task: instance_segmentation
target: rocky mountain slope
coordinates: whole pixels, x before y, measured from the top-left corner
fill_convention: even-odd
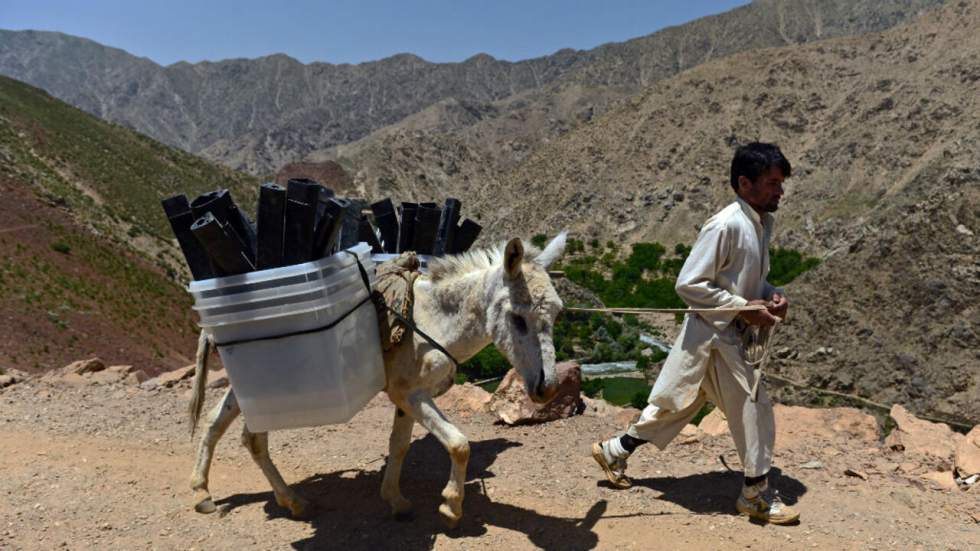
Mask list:
[[[283,55],[166,66],[87,40],[58,33],[0,31],[0,72],[46,89],[55,96],[110,121],[126,125],[159,140],[239,169],[266,174],[309,153],[364,137],[371,132],[444,101],[478,112],[501,111],[495,118],[539,118],[542,128],[502,124],[500,141],[526,147],[575,123],[576,119],[603,110],[609,102],[635,92],[649,84],[707,60],[750,49],[796,43],[887,28],[941,2],[937,0],[861,0],[857,1],[762,0],[718,16],[708,17],[623,43],[605,45],[588,51],[562,50],[549,56],[512,63],[481,54],[459,63],[431,63],[408,54],[356,65],[304,64]],[[495,106],[495,101],[535,89],[543,92]],[[551,97],[563,98],[557,106]]]
[[[219,187],[229,187],[246,202],[257,186],[247,177],[213,165],[118,126],[104,122],[25,84],[0,76],[0,252],[0,366],[34,371],[59,367],[80,356],[97,355],[112,363],[133,363],[151,373],[185,364],[195,349],[196,326],[188,295],[175,281],[184,268],[158,201],[179,191],[191,195]]]
[[[980,358],[976,355],[980,315],[972,297],[980,296],[980,218],[980,171],[976,157],[980,144],[978,92],[980,88],[980,1],[954,3],[906,25],[883,33],[743,54],[706,64],[658,84],[608,114],[538,150],[498,182],[497,197],[525,197],[525,201],[494,203],[492,197],[479,198],[496,235],[570,228],[583,238],[593,235],[631,241],[691,242],[698,224],[732,198],[727,176],[732,148],[738,143],[758,139],[779,142],[796,166],[779,214],[776,243],[824,256],[822,265],[792,284],[798,315],[779,339],[800,351],[800,359],[788,361],[783,369],[818,386],[857,391],[866,396],[913,404],[921,412],[980,420]],[[834,354],[816,354],[821,347],[834,348]]]

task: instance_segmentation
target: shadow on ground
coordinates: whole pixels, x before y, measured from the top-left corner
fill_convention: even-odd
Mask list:
[[[346,550],[396,548],[400,551],[428,550],[433,547],[438,533],[459,541],[463,547],[467,538],[477,538],[486,534],[488,525],[526,534],[529,542],[542,549],[593,549],[599,541],[592,529],[607,509],[606,501],[597,501],[579,518],[563,518],[550,516],[490,498],[485,492],[485,481],[497,476],[489,469],[500,453],[523,444],[501,438],[472,442],[462,519],[456,528],[448,531],[440,520],[437,510],[450,468],[449,456],[435,438],[427,436],[413,442],[405,462],[402,477],[402,493],[414,503],[414,517],[407,521],[394,521],[387,503],[379,495],[383,471],[351,470],[315,475],[294,485],[297,491],[317,507],[311,518],[296,522],[308,522],[315,532],[312,536],[292,543],[293,548],[302,550],[342,548]],[[225,514],[244,505],[264,502],[268,518],[288,517],[288,512],[277,505],[271,492],[237,494],[216,503]]]
[[[743,477],[740,473],[728,471],[689,475],[682,477],[664,477],[633,480],[633,485],[652,489],[661,493],[659,499],[672,502],[695,513],[703,514],[718,513],[735,514],[735,501],[741,490]],[[773,468],[770,472],[769,482],[772,487],[779,490],[779,495],[783,502],[789,505],[795,504],[807,491],[807,487],[797,479],[786,475],[778,468]],[[604,480],[598,484],[612,488],[611,484]]]

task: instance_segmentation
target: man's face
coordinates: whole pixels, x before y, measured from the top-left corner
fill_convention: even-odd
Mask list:
[[[776,212],[779,202],[784,192],[782,186],[784,179],[784,175],[779,167],[770,167],[767,171],[763,172],[754,183],[744,176],[739,177],[739,191],[738,195],[757,211],[762,212]]]

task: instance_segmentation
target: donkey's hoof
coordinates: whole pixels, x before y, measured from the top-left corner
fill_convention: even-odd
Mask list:
[[[439,508],[439,512],[443,522],[447,528],[452,529],[457,526],[462,515],[454,511],[452,507],[447,503],[443,503]]]
[[[300,520],[310,518],[313,514],[313,507],[310,502],[302,498],[297,497],[293,498],[281,498],[277,495],[276,500],[279,505],[289,511],[292,518]]]
[[[391,507],[393,517],[397,520],[410,520],[412,517],[412,505],[410,501],[402,496],[400,495],[387,499]]]
[[[206,514],[214,513],[217,509],[209,493],[205,491],[196,492],[194,510],[199,513]]]

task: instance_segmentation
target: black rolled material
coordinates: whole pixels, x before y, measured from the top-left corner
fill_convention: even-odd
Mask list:
[[[414,233],[415,223],[418,207],[418,203],[403,202],[401,206],[401,221],[399,229],[398,246],[397,252],[399,253],[411,250],[414,244]]]
[[[342,228],[345,215],[350,203],[344,199],[332,197],[324,204],[324,211],[318,222],[315,232],[313,258],[315,260],[333,253]]]
[[[389,253],[396,253],[398,250],[398,244],[399,226],[393,203],[389,197],[385,199],[371,204],[371,208],[375,221],[381,234],[381,239],[383,244],[384,252]]]
[[[194,280],[208,279],[215,276],[214,271],[206,252],[190,230],[195,220],[187,196],[181,194],[163,200],[162,205],[175,236],[181,249]]]
[[[384,250],[376,232],[373,226],[366,215],[361,215],[359,222],[358,233],[358,241],[368,243],[372,249],[372,253],[383,253]]]
[[[317,206],[315,226],[319,226],[321,219],[325,213],[327,204],[331,198],[335,197],[333,190],[321,186],[319,193]]]
[[[287,195],[284,223],[283,266],[306,262],[313,260],[314,236],[315,224],[321,186],[311,180],[303,179],[290,179],[287,184]]]
[[[467,217],[462,223],[456,231],[453,246],[452,254],[458,254],[466,251],[474,244],[483,227]]]
[[[284,236],[285,210],[287,195],[286,188],[271,182],[261,185],[257,216],[258,231],[257,240],[257,253],[256,262],[257,268],[261,270],[283,266],[284,250],[283,252]]]
[[[196,220],[202,217],[206,212],[210,212],[225,226],[229,226],[233,229],[245,246],[249,256],[250,262],[255,263],[257,244],[255,228],[244,213],[236,205],[228,189],[222,189],[200,195],[191,202],[191,209]]]
[[[207,212],[191,226],[192,233],[207,253],[216,272],[217,276],[235,275],[252,271],[255,267],[247,254],[246,247],[230,225],[224,225],[212,212]]]
[[[340,249],[344,250],[356,245],[361,241],[359,233],[360,231],[360,220],[362,213],[366,206],[366,201],[359,199],[349,199],[349,205],[345,213],[342,224],[343,225],[340,237]]]
[[[442,212],[434,203],[423,203],[419,205],[416,217],[413,248],[419,254],[424,254],[431,255],[433,252],[433,247],[435,243]]]
[[[435,256],[443,256],[446,254],[452,254],[454,250],[454,240],[457,227],[459,223],[461,207],[461,202],[455,198],[448,198],[442,210],[441,217],[432,254]]]

